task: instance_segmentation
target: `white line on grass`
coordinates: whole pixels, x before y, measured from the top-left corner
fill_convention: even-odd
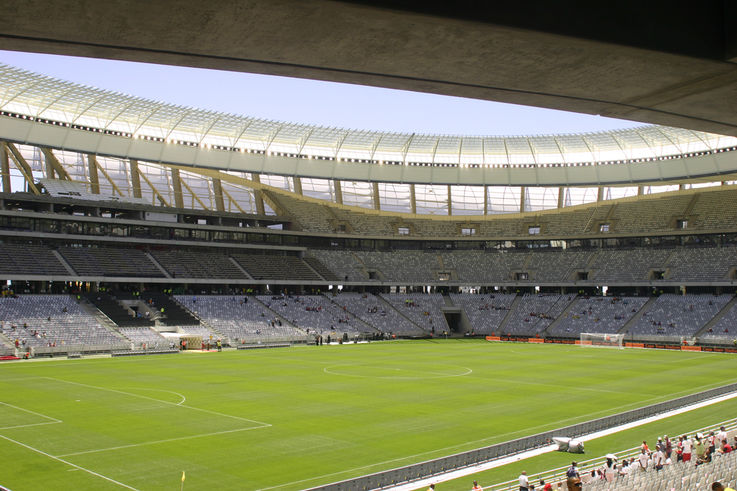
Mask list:
[[[463,477],[543,454],[557,451],[558,445],[549,445],[544,447],[527,451],[519,454],[461,469],[444,474],[402,485],[386,488],[396,491],[410,491],[425,487],[439,482],[443,482]],[[640,420],[590,434],[576,439],[584,442],[613,434],[684,413],[690,411],[725,401],[730,399],[737,398],[737,391],[722,396],[697,403]]]
[[[433,379],[466,376],[472,374],[473,370],[467,367],[452,365],[445,365],[464,369],[465,372],[457,374],[451,374],[436,372],[417,370],[407,370],[413,372],[418,372],[421,374],[414,376],[383,376],[343,373],[332,371],[337,368],[355,367],[359,367],[371,369],[384,369],[387,367],[368,367],[357,364],[341,364],[337,365],[332,365],[323,368],[323,373],[334,375],[364,378],[393,379]],[[393,368],[397,371],[405,371],[405,369],[399,368]],[[434,375],[436,376],[425,376],[425,374]]]
[[[131,387],[131,389],[136,390],[140,390],[158,392],[163,392],[173,394],[180,397],[182,399],[175,405],[181,405],[186,401],[186,397],[181,394],[177,392],[162,389],[152,388],[135,387]]]
[[[260,429],[264,427],[258,426],[208,433],[159,440],[118,446],[77,452],[59,455],[58,457],[68,457],[115,450],[145,446],[197,438],[246,431]]]
[[[61,423],[62,421],[58,419],[39,413],[31,410],[26,409],[4,402],[0,402],[0,404],[16,409],[22,411],[51,420],[51,423]],[[49,423],[42,423],[45,424],[51,424]]]
[[[44,456],[88,473],[127,489],[134,491],[138,491],[138,489],[88,469],[72,463],[58,457],[54,456],[35,448],[21,442],[15,440],[3,435],[0,435],[1,438],[35,452]]]
[[[38,377],[42,378],[74,385],[96,389],[116,393],[137,397],[177,407],[185,408],[219,416],[231,418],[261,425],[258,427],[271,427],[271,424],[259,421],[209,410],[182,404],[183,403],[174,403],[169,401],[165,401],[137,394],[110,388],[102,387],[50,377]]]

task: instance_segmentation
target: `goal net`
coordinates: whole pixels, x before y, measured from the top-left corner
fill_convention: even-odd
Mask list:
[[[596,333],[581,333],[580,338],[580,345],[590,347],[604,347],[623,348],[624,334]]]

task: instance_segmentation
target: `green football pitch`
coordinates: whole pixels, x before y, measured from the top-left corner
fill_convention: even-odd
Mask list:
[[[622,350],[553,345],[527,345],[466,340],[367,343],[366,344],[97,359],[13,362],[0,365],[0,483],[16,491],[35,489],[180,489],[182,471],[187,471],[183,489],[302,489],[467,450],[677,397],[682,395],[737,381],[736,355],[634,349]],[[717,421],[694,421],[694,428]]]

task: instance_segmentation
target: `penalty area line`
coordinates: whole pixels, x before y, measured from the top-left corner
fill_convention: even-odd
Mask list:
[[[113,479],[91,470],[72,463],[61,458],[49,454],[43,451],[8,437],[4,435],[0,435],[1,438],[32,451],[77,469],[100,478],[124,488],[134,491],[139,491],[138,489]]]
[[[396,491],[411,491],[425,487],[429,485],[452,480],[495,468],[511,463],[558,450],[558,445],[549,445],[544,447],[530,450],[525,452],[500,459],[446,473],[400,485],[384,488]],[[584,442],[613,434],[684,413],[728,400],[737,398],[737,392],[734,392],[696,403],[653,416],[586,435],[576,439]]]

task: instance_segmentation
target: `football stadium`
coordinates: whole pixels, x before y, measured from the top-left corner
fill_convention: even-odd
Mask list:
[[[0,36],[4,49],[254,72],[398,88],[609,115],[643,123],[626,129],[569,133],[487,136],[359,130],[281,121],[174,104],[87,85],[6,64],[0,71],[0,490],[40,489],[472,490],[719,490],[737,486],[737,163],[734,19],[718,17],[733,33],[720,45],[673,12],[651,38],[647,26],[632,25],[631,40],[622,41],[615,22],[563,2],[550,20],[524,21],[512,6],[495,13],[460,1],[454,13],[406,2],[282,2],[223,2],[220,10],[188,1],[147,11],[124,5],[109,15],[95,2],[83,1],[67,11],[52,1],[48,20],[33,1]],[[556,24],[561,16],[600,23],[596,33]],[[473,39],[489,41],[484,60],[460,48]],[[309,34],[316,17],[325,23],[318,44]],[[178,38],[185,32],[213,36],[200,44]],[[467,60],[484,66],[455,72],[453,63]],[[366,27],[352,37],[345,32],[360,16]],[[247,17],[251,34],[229,29]],[[603,75],[606,64],[615,62],[622,73]],[[540,54],[536,66],[521,62],[531,52]],[[515,86],[519,69],[534,75]],[[434,33],[433,51],[419,48]],[[380,50],[402,42],[407,51]],[[703,11],[692,22],[710,20]],[[276,40],[266,28],[285,34]]]

